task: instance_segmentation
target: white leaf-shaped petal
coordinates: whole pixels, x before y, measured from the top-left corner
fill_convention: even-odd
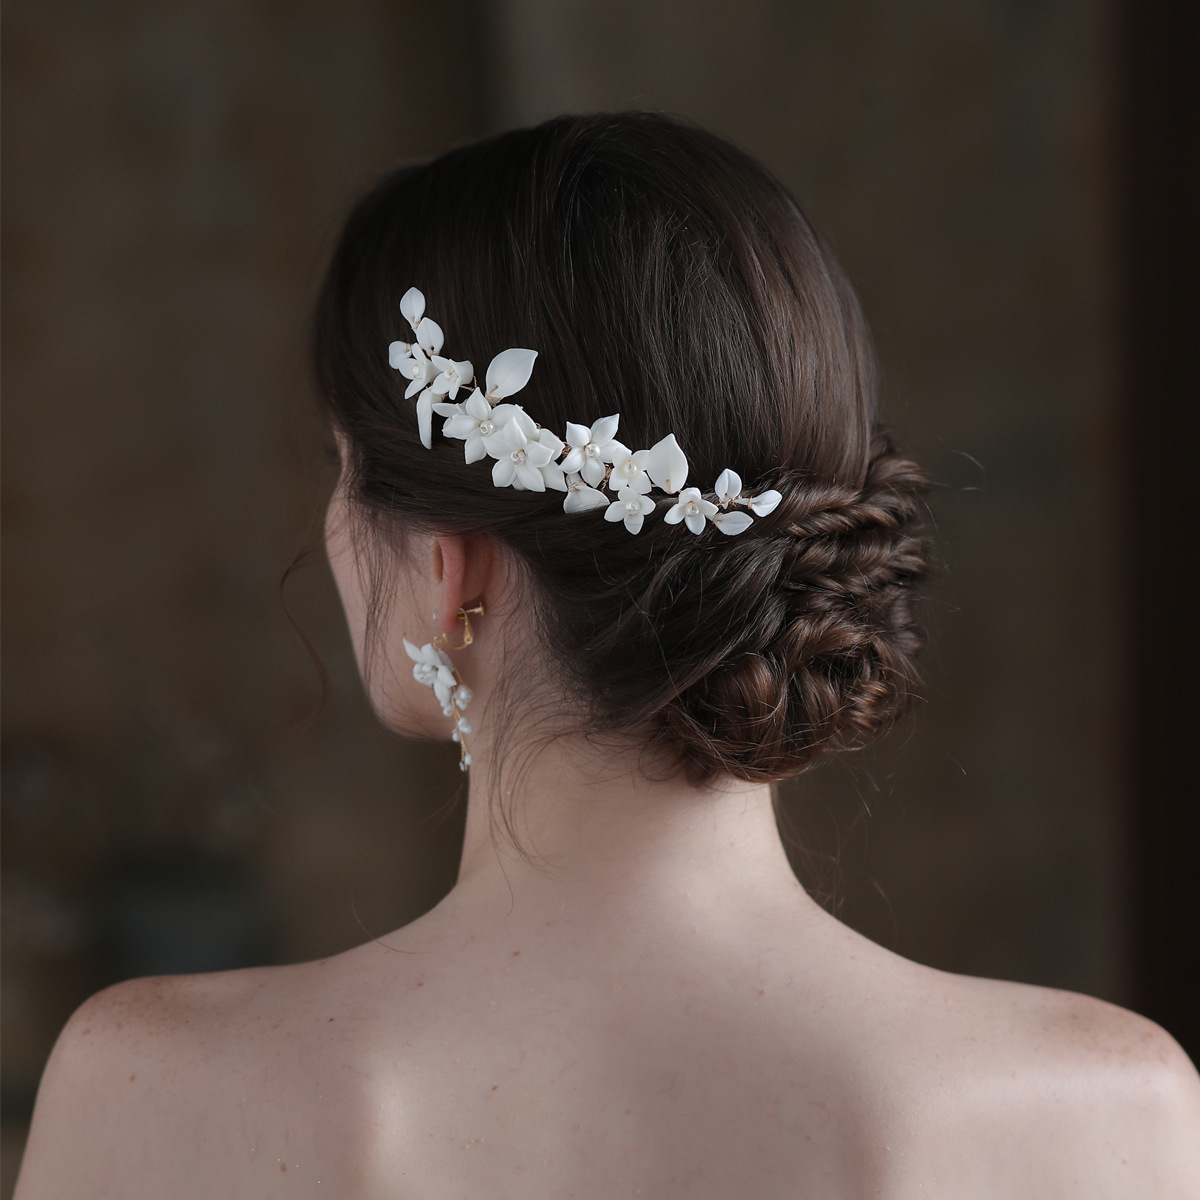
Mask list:
[[[727,512],[720,512],[712,517],[713,524],[723,533],[731,536],[739,534],[749,528],[753,523],[753,519],[747,513],[735,510]]]
[[[725,468],[718,477],[714,489],[720,501],[724,503],[732,502],[740,493],[742,488],[742,482],[739,475],[731,469]]]
[[[472,417],[462,414],[454,414],[448,418],[442,428],[442,432],[446,437],[465,439],[478,432],[478,422]],[[454,407],[449,405],[439,405],[435,408]]]
[[[770,489],[752,498],[749,503],[749,507],[759,516],[765,516],[774,511],[782,499],[781,493],[774,489]]]
[[[416,405],[420,438],[424,447],[429,450],[432,446],[432,414],[433,396],[430,389],[422,391]]]
[[[548,488],[560,491],[567,491],[567,484],[565,475],[560,465],[553,462],[540,468],[544,480]]]
[[[538,468],[548,465],[553,461],[554,456],[552,448],[539,442],[530,442],[525,449],[526,459],[533,467]]]
[[[619,414],[613,414],[599,420],[591,426],[591,435],[590,440],[599,445],[607,443],[614,439],[617,431],[619,420]]]
[[[479,388],[475,388],[464,404],[465,411],[477,420],[484,420],[490,416],[492,410],[490,405]]]
[[[705,524],[705,517],[698,514],[688,514],[684,519],[686,525],[689,530],[695,534],[699,534],[703,531]]]
[[[585,462],[585,458],[583,449],[577,446],[572,448],[565,459],[562,465],[565,472],[578,472],[582,470]],[[568,434],[570,430],[570,426],[568,426]]]
[[[439,325],[428,317],[423,317],[415,329],[418,342],[427,353],[436,354],[440,352],[444,341],[443,331]]]
[[[464,450],[465,463],[470,464],[487,457],[487,451],[482,438],[476,434],[466,439]]]
[[[590,487],[577,485],[569,488],[568,493],[564,501],[564,512],[571,513],[587,511],[607,506],[610,502],[603,492]]]
[[[627,514],[624,518],[624,522],[627,529],[630,533],[635,534],[639,533],[644,521],[644,516],[640,513],[635,514]]]
[[[650,450],[646,468],[654,483],[670,495],[677,492],[685,485],[688,472],[687,459],[672,432],[657,443]]]
[[[532,349],[509,348],[497,355],[490,363],[486,375],[486,395],[494,399],[502,399],[514,394],[526,385],[530,377],[538,353]]]
[[[539,469],[530,462],[527,457],[526,461],[517,465],[517,476],[526,489],[538,492],[544,492],[546,488],[545,480]]]
[[[404,649],[411,659],[418,663],[425,660],[419,648],[407,639],[403,639]]]
[[[591,431],[588,426],[568,421],[566,425],[566,442],[573,447],[582,448],[591,440]]]
[[[516,464],[506,455],[497,459],[492,468],[492,477],[494,485],[500,487],[512,485],[516,477]]]
[[[695,501],[696,506],[704,517],[711,518],[719,511],[717,506],[711,502],[699,497]]]
[[[433,412],[438,415],[446,419],[464,415],[463,405],[460,403],[440,402],[433,405]]]
[[[424,313],[425,299],[422,292],[414,287],[410,287],[401,298],[400,305],[401,312],[415,329]]]
[[[547,428],[541,428],[536,431],[537,435],[537,440],[540,444],[549,448],[553,458],[557,459],[565,448],[564,441]]]
[[[580,470],[585,481],[592,486],[598,486],[603,483],[605,472],[604,463],[598,458],[589,458],[585,457]]]
[[[394,341],[389,344],[389,365],[395,370],[404,370],[410,358],[410,344],[402,341]]]
[[[677,524],[684,519],[684,511],[682,505],[676,504],[669,509],[664,516],[664,521],[669,524]]]
[[[607,521],[613,522],[624,520],[627,512],[624,502],[617,500],[608,505],[604,515]]]

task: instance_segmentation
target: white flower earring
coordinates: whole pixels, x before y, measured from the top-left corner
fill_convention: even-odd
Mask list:
[[[469,619],[469,615],[484,615],[484,605],[480,604],[470,609],[459,608],[457,616],[464,624],[463,641],[457,646],[452,644],[445,633],[438,633],[432,641],[420,647],[404,639],[405,650],[414,663],[413,676],[419,682],[431,688],[442,707],[444,715],[453,719],[455,724],[450,738],[460,745],[460,770],[465,771],[472,765],[472,758],[466,746],[465,735],[473,733],[473,727],[463,714],[472,696],[445,649],[462,649],[472,644],[474,636]]]

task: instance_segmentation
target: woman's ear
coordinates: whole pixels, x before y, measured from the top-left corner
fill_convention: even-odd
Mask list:
[[[496,557],[491,540],[481,535],[459,535],[439,534],[434,539],[431,549],[431,565],[436,586],[438,625],[442,632],[453,636],[459,629],[458,610],[486,597],[495,575]]]

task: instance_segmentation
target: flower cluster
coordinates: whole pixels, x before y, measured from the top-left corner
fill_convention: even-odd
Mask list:
[[[725,535],[737,535],[751,526],[754,516],[767,516],[779,503],[782,495],[773,489],[745,497],[738,473],[726,468],[717,479],[712,500],[695,487],[685,487],[689,463],[672,432],[649,449],[631,450],[616,439],[620,414],[604,417],[590,426],[567,422],[564,439],[536,424],[520,405],[508,401],[528,383],[538,352],[510,347],[491,359],[482,390],[476,383],[472,363],[442,356],[444,336],[440,326],[425,314],[425,296],[414,287],[405,292],[399,307],[412,329],[415,341],[393,341],[389,347],[389,364],[409,380],[405,397],[415,397],[421,444],[432,449],[432,415],[443,417],[442,435],[463,441],[466,463],[492,458],[492,476],[495,486],[542,492],[551,489],[565,493],[563,508],[567,514],[603,508],[605,520],[622,523],[634,535],[657,506],[650,494],[655,487],[676,500],[663,519],[669,524],[682,523],[696,535],[710,522]],[[416,661],[435,673],[428,685],[437,689],[437,663],[431,659]],[[474,384],[473,390],[461,401],[456,396]]]
[[[462,682],[447,653],[430,642],[420,647],[404,638],[405,650],[414,663],[413,676],[419,682],[431,688],[442,707],[444,715],[453,719],[456,724],[450,738],[460,745],[460,769],[466,771],[472,764],[472,759],[466,747],[464,736],[473,732],[473,728],[463,713],[472,697],[471,691]]]

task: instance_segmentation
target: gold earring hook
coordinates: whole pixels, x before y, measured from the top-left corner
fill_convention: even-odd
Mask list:
[[[455,645],[450,642],[447,634],[443,632],[437,634],[433,640],[433,645],[439,649],[462,649],[472,644],[474,639],[474,635],[468,615],[484,615],[484,607],[481,603],[469,609],[459,608],[457,618],[464,622],[463,640],[460,645]]]

